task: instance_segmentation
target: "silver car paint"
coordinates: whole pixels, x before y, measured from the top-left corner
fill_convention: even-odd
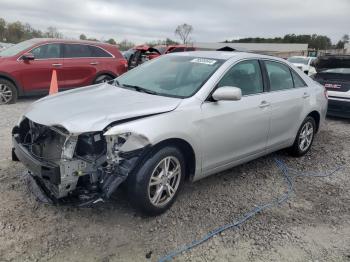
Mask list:
[[[25,115],[33,121],[46,125],[59,125],[64,127],[71,133],[78,133],[101,130],[114,121],[145,115],[159,114],[115,125],[106,132],[105,136],[113,136],[127,132],[138,134],[146,137],[149,142],[154,145],[165,140],[174,138],[186,141],[193,149],[195,154],[196,166],[193,180],[197,180],[211,174],[258,157],[273,151],[292,145],[298,129],[305,118],[310,112],[315,111],[320,112],[322,124],[327,108],[327,101],[324,95],[324,89],[285,60],[254,54],[235,52],[198,52],[176,53],[170,55],[193,56],[227,60],[212,76],[194,96],[183,100],[172,98],[162,97],[114,88],[106,84],[56,95],[50,98],[46,98],[34,104]],[[293,68],[306,83],[309,87],[245,96],[239,101],[206,102],[207,98],[225,72],[235,64],[246,59],[266,59],[281,62]],[[265,101],[268,106],[261,106]]]
[[[34,103],[30,106],[25,114],[28,118],[40,124],[48,126],[61,126],[65,128],[72,134],[79,134],[85,132],[101,131],[108,125],[113,122],[130,118],[166,112],[173,110],[181,103],[181,99],[172,98],[160,96],[154,96],[117,87],[104,83],[70,91],[59,93],[55,95],[46,97]]]

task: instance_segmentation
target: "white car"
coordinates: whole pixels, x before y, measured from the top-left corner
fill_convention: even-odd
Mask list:
[[[306,74],[310,76],[316,73],[316,70],[312,62],[317,58],[315,57],[297,56],[291,56],[293,57],[289,57],[287,60]]]

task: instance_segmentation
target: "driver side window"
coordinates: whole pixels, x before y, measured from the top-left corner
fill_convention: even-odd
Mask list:
[[[50,44],[42,45],[32,50],[31,52],[35,57],[35,59],[46,59],[57,58],[61,58],[61,53],[60,44],[56,44],[56,43],[54,44]]]
[[[263,92],[263,82],[259,62],[256,60],[247,60],[249,61],[244,61],[237,64],[232,67],[223,77],[218,84],[218,87],[227,86],[232,86],[240,88],[242,91],[242,95],[248,95],[255,94]]]

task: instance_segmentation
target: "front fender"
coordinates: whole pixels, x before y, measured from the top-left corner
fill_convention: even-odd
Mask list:
[[[145,141],[149,141],[149,145],[155,145],[163,141],[170,139],[181,139],[190,144],[194,151],[195,155],[196,164],[195,177],[201,170],[201,161],[200,138],[200,134],[198,128],[195,123],[199,116],[200,112],[199,109],[197,114],[187,114],[183,111],[174,111],[141,119],[119,124],[108,129],[104,134],[107,137],[115,136],[128,133],[144,137]]]

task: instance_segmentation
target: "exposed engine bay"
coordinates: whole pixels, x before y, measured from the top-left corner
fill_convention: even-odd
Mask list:
[[[18,159],[25,164],[29,171],[30,176],[50,199],[54,203],[65,203],[76,204],[80,206],[89,205],[109,199],[112,194],[134,169],[140,159],[150,146],[148,139],[144,136],[128,132],[116,135],[103,135],[106,130],[99,132],[90,132],[77,135],[73,135],[63,128],[56,126],[46,126],[35,123],[25,117],[12,131],[14,148],[13,153],[14,160]]]

